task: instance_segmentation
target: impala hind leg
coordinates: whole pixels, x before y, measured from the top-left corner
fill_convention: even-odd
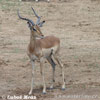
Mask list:
[[[52,80],[51,84],[50,89],[53,89],[54,84],[55,80],[55,68],[56,64],[55,63],[51,57],[50,55],[49,57],[47,57],[48,62],[51,64],[52,68],[52,74],[53,72],[52,76]]]
[[[33,88],[34,75],[34,61],[31,61],[32,67],[32,77],[31,84],[31,88],[29,94],[30,96],[32,94]]]
[[[40,61],[40,70],[43,80],[43,94],[46,94],[46,85],[44,75],[44,69],[43,62],[43,58],[41,58]]]
[[[62,77],[62,82],[63,80],[62,86],[62,90],[65,90],[65,83],[64,72],[64,68],[62,63],[61,62],[61,61],[57,55],[53,55],[55,59],[59,65],[61,69]]]

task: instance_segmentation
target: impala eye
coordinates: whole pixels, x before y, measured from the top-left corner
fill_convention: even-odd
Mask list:
[[[33,28],[34,31],[38,31],[37,30]]]

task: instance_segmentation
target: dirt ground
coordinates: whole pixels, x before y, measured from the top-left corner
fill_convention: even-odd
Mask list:
[[[51,66],[46,62],[44,63],[45,69],[45,76],[47,87],[47,94],[43,95],[42,92],[42,78],[40,74],[40,70],[39,63],[36,63],[33,95],[37,97],[37,100],[100,100],[100,0],[69,0],[53,1],[53,0],[48,3],[44,1],[36,2],[18,2],[18,0],[0,0],[0,100],[2,100],[2,96],[12,95],[27,95],[30,89],[31,75],[31,65],[28,57],[26,53],[27,47],[30,37],[30,31],[27,26],[26,22],[19,19],[17,15],[17,9],[19,9],[22,16],[32,19],[36,23],[36,18],[31,10],[31,6],[35,9],[42,18],[41,20],[47,21],[41,29],[45,36],[50,35],[55,35],[61,39],[61,51],[60,55],[65,68],[66,90],[64,91],[61,90],[61,83],[62,81],[60,71],[61,73],[60,69],[57,65],[56,70],[56,77],[55,88],[52,90],[49,89],[51,80],[52,70]],[[79,97],[73,97],[75,96],[81,96]]]

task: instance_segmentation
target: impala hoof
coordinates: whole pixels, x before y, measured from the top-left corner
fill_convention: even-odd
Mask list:
[[[30,95],[33,93],[30,91],[29,94]]]
[[[63,92],[65,89],[66,88],[62,88]]]
[[[55,88],[50,88],[50,90],[53,90]]]
[[[65,84],[62,85],[62,90],[65,90]]]
[[[50,88],[51,90],[55,88],[51,85]]]
[[[43,92],[43,94],[46,94],[46,92]]]

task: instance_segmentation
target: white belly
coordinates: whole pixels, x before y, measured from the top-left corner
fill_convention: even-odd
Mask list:
[[[43,56],[46,57],[50,55],[52,51],[54,54],[57,50],[57,46],[54,47],[45,49],[43,47],[42,52]]]

